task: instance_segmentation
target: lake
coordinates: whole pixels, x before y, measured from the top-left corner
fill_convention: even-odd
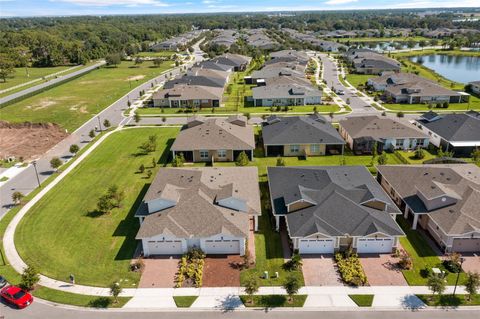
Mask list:
[[[480,57],[464,56],[456,56],[436,54],[432,54],[432,55],[416,56],[411,57],[410,60],[414,62],[419,63],[428,68],[433,70],[439,74],[450,80],[465,84],[472,81],[476,81],[480,80]]]

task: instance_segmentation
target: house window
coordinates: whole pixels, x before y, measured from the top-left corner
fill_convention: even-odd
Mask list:
[[[318,153],[320,149],[319,145],[317,144],[311,144],[310,147],[310,152],[313,153]]]
[[[396,142],[396,148],[403,148],[404,142],[404,140],[402,139],[397,139]]]
[[[218,158],[226,158],[227,154],[227,151],[225,150],[218,150],[217,152]]]
[[[424,139],[418,139],[417,142],[417,146],[422,147],[424,146]]]
[[[298,153],[299,151],[299,145],[290,145],[290,152],[293,153]]]
[[[208,150],[200,150],[200,158],[203,160],[205,160],[209,158],[209,154]]]

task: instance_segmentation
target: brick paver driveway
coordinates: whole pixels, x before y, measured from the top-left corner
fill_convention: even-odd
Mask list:
[[[343,285],[338,272],[332,255],[302,255],[303,262],[303,266],[302,268],[306,287],[307,286],[339,286]]]
[[[361,254],[359,257],[362,266],[365,272],[368,281],[370,285],[375,286],[402,285],[407,285],[402,273],[398,267],[397,263],[399,259],[391,256],[390,254]]]
[[[139,285],[140,288],[170,288],[174,287],[175,276],[178,270],[179,256],[173,257],[162,257],[158,257],[148,258],[144,259],[145,267],[142,274]]]
[[[241,266],[243,263],[243,258],[238,255],[207,255],[204,266],[203,277],[203,287],[236,287],[240,286],[240,276]]]
[[[480,273],[480,254],[479,256],[471,255],[463,255],[463,256],[465,259],[464,264],[463,262],[462,269],[466,272],[475,272]]]

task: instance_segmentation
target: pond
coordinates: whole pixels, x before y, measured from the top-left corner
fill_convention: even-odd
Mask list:
[[[439,74],[450,80],[465,84],[472,81],[476,81],[480,80],[480,57],[464,56],[456,56],[437,54],[431,54],[433,55],[416,56],[410,57],[410,60],[414,62],[419,63],[428,68],[433,70]]]

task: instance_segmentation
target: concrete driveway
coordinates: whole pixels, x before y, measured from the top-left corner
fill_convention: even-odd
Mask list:
[[[466,259],[465,260],[462,266],[462,269],[466,272],[475,272],[480,273],[480,256],[478,255],[476,256],[472,254],[473,255],[467,255],[461,256]]]
[[[342,286],[343,283],[338,272],[332,255],[302,255],[303,263],[302,269],[306,286]]]
[[[365,272],[368,281],[371,286],[388,286],[392,285],[399,286],[406,286],[407,284],[401,271],[397,265],[399,258],[392,257],[390,254],[361,254],[359,256],[360,262]]]
[[[147,258],[143,260],[145,265],[139,284],[139,288],[173,288],[176,274],[178,270],[179,256],[170,257],[162,257],[158,256],[160,257]]]

